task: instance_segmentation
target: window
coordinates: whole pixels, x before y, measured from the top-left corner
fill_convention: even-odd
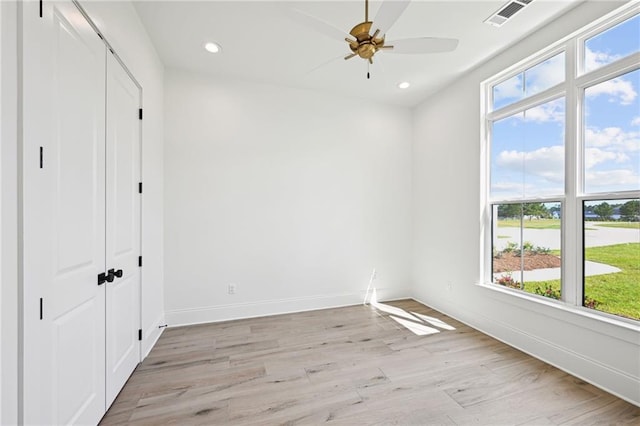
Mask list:
[[[560,98],[515,113],[492,123],[491,154],[491,198],[504,199],[524,199],[549,195],[561,196],[564,192],[564,149],[565,97]]]
[[[492,215],[493,230],[492,279],[497,284],[560,300],[561,292],[561,202],[541,203],[533,203],[493,204]]]
[[[640,16],[639,14],[618,24],[587,39],[584,43],[584,63],[583,67],[585,72],[589,72],[620,59],[640,51]]]
[[[638,189],[638,178],[640,174],[640,104],[638,96],[640,89],[640,70],[636,70],[586,88],[584,92],[584,193],[614,192]]]
[[[640,286],[640,199],[621,199],[591,200],[583,202],[583,218],[584,252],[583,261],[584,279],[583,283],[584,305],[596,310],[634,319],[640,319],[640,299],[638,293]]]
[[[505,81],[493,87],[493,108],[497,109],[540,92],[564,81],[564,74],[565,58],[564,51],[535,65],[511,77]]]
[[[606,19],[562,41],[483,83],[486,102],[483,109],[485,152],[483,169],[486,174],[484,229],[484,274],[486,282],[601,313],[638,321],[640,317],[640,14],[633,7],[625,6]]]

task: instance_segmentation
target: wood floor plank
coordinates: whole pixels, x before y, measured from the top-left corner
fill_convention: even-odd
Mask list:
[[[640,424],[640,408],[632,405],[479,332],[413,300],[403,300],[372,306],[365,305],[167,329],[144,362],[140,364],[102,421],[102,425],[175,425],[370,424],[468,425]],[[403,325],[403,321],[416,331],[427,330],[432,334],[415,334]]]
[[[342,424],[455,424],[446,414],[463,410],[443,392],[429,389],[411,389],[394,387],[392,383],[377,387],[378,392],[373,396],[363,397],[363,403],[335,410],[331,413],[332,423]]]

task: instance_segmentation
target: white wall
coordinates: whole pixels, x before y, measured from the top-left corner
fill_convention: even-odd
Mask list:
[[[81,4],[143,88],[142,97],[144,112],[142,135],[142,178],[144,185],[142,204],[142,249],[143,259],[142,282],[142,304],[143,354],[146,355],[151,349],[161,331],[158,327],[164,323],[163,288],[163,144],[164,111],[163,78],[164,68],[132,4],[127,1],[81,1]]]
[[[409,110],[307,91],[210,78],[168,69],[165,78],[165,251],[165,303],[169,325],[209,321],[361,303],[373,268],[377,268],[376,286],[382,297],[407,297],[410,265],[411,117]],[[237,294],[227,294],[229,283],[237,284]]]
[[[483,331],[640,405],[640,335],[636,329],[618,327],[578,313],[565,311],[476,285],[479,281],[480,257],[480,83],[494,74],[543,48],[615,8],[620,3],[599,2],[584,4],[471,72],[418,107],[414,112],[413,181],[413,276],[414,294],[422,301]],[[446,290],[449,282],[453,289]]]
[[[0,361],[0,424],[9,425],[18,423],[19,418],[18,383],[19,350],[18,267],[18,156],[17,131],[17,34],[16,29],[17,9],[14,1],[2,1],[0,5],[0,186]]]

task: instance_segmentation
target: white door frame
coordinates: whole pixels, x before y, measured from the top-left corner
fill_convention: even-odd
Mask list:
[[[0,232],[3,236],[0,240],[0,338],[2,342],[0,349],[0,424],[17,424],[21,422],[20,365],[19,361],[22,356],[19,330],[21,326],[19,291],[19,275],[18,260],[20,235],[18,215],[19,201],[19,175],[21,171],[19,164],[18,117],[18,59],[17,54],[18,18],[18,3],[14,1],[0,1],[0,171]]]

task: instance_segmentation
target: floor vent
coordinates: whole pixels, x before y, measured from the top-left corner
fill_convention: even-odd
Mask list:
[[[509,19],[515,14],[534,0],[514,0],[509,2],[488,18],[484,22],[493,26],[500,27]]]

